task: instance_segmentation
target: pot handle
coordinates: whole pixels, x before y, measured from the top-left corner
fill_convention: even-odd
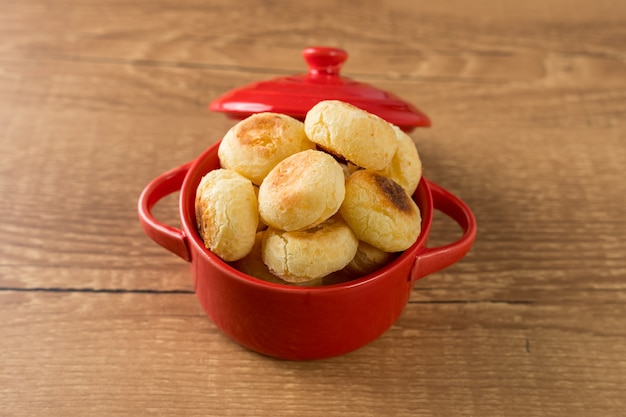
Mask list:
[[[431,248],[426,248],[417,255],[412,271],[411,280],[415,281],[425,276],[448,267],[463,258],[472,246],[476,236],[477,226],[475,218],[469,207],[459,198],[440,186],[432,182],[428,181],[428,185],[431,191],[434,208],[442,212],[453,219],[463,230],[463,235],[456,241],[442,246]]]
[[[174,227],[166,225],[160,222],[152,215],[151,211],[153,207],[159,200],[172,193],[180,190],[191,165],[191,161],[178,167],[164,173],[157,177],[148,184],[141,194],[138,203],[138,211],[139,219],[145,233],[153,240],[161,246],[185,260],[190,262],[191,258],[186,237],[183,231]]]

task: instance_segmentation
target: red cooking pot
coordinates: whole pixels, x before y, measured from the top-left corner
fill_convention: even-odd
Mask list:
[[[408,301],[411,291],[416,280],[455,263],[465,255],[473,244],[476,233],[476,222],[471,210],[462,200],[423,177],[413,197],[420,209],[422,218],[421,233],[417,241],[392,262],[375,272],[352,281],[317,287],[303,287],[278,284],[264,281],[240,272],[206,249],[196,229],[195,208],[195,193],[201,178],[210,171],[220,167],[217,142],[195,160],[162,174],[149,183],[140,196],[138,205],[139,219],[147,235],[157,243],[190,263],[196,295],[209,318],[226,334],[242,345],[256,352],[277,358],[293,360],[305,360],[326,358],[343,354],[361,347],[379,337],[398,319]],[[461,226],[463,234],[457,241],[440,247],[427,248],[426,244],[430,231],[434,209],[440,210]],[[150,210],[159,200],[176,191],[180,191],[180,229],[162,223],[153,217]]]

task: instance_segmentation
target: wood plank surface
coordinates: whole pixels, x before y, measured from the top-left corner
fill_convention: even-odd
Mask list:
[[[0,379],[5,414],[10,415],[33,415],[45,409],[63,415],[238,415],[371,416],[394,415],[582,415],[615,413],[625,406],[623,381],[626,352],[623,331],[615,326],[623,322],[621,306],[616,304],[557,306],[502,303],[413,303],[396,325],[378,340],[351,354],[323,361],[303,362],[276,361],[247,351],[222,335],[200,310],[193,295],[133,294],[88,294],[71,292],[67,293],[5,293],[1,295],[7,309],[1,344],[5,363]],[[578,318],[591,314],[604,315],[605,320],[592,323]],[[37,338],[23,331],[26,326]]]
[[[368,0],[364,2],[210,1],[29,0],[0,2],[0,411],[7,416],[193,415],[410,416],[622,416],[626,407],[626,178],[626,3],[615,0],[502,2],[494,0],[426,2]],[[281,362],[244,350],[221,333],[204,314],[193,293],[189,264],[153,243],[140,228],[135,205],[143,187],[157,175],[193,159],[225,133],[234,121],[206,110],[210,101],[228,90],[255,81],[307,71],[300,50],[309,45],[340,46],[350,54],[341,74],[395,93],[430,115],[434,126],[411,133],[423,162],[425,176],[461,197],[474,210],[479,233],[471,252],[460,262],[418,281],[401,319],[377,341],[346,356],[315,362]],[[438,212],[431,231],[430,246],[444,245],[460,237],[457,225]],[[169,225],[179,225],[177,193],[158,203],[154,214]]]

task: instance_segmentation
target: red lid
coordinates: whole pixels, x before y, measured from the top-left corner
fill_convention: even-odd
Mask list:
[[[233,90],[214,100],[208,108],[213,111],[223,112],[231,117],[242,119],[254,113],[265,112],[282,113],[303,120],[309,109],[322,100],[339,100],[350,103],[371,113],[375,114],[406,131],[410,131],[416,127],[428,127],[431,123],[428,117],[416,108],[393,94],[339,75],[340,68],[347,58],[347,52],[341,49],[328,47],[310,47],[303,50],[302,54],[309,67],[308,74],[289,76],[250,84],[241,88]]]

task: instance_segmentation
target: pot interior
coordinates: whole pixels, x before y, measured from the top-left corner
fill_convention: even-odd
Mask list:
[[[181,188],[180,200],[181,218],[183,229],[186,233],[192,254],[198,251],[212,262],[219,265],[232,273],[233,277],[250,281],[258,285],[271,286],[288,291],[322,291],[327,288],[350,287],[363,284],[369,280],[376,279],[386,275],[391,269],[397,269],[399,265],[407,265],[407,258],[415,259],[416,255],[424,248],[427,242],[433,215],[433,205],[432,196],[427,182],[422,178],[416,191],[412,197],[420,209],[421,219],[421,232],[416,242],[393,261],[382,268],[368,275],[349,281],[336,284],[313,287],[281,285],[264,281],[240,272],[212,253],[206,248],[196,228],[195,209],[195,196],[197,187],[204,175],[213,170],[220,168],[218,153],[219,141],[209,148],[192,164]],[[408,265],[412,265],[411,261]]]

